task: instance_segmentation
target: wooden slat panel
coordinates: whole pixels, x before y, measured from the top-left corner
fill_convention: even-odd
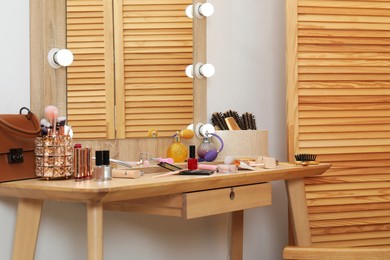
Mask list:
[[[117,115],[116,119],[118,138],[133,137],[144,137],[150,127],[152,119],[161,119],[152,126],[158,130],[158,124],[165,125],[161,130],[168,136],[192,123],[193,92],[192,81],[186,77],[184,72],[187,65],[192,64],[192,20],[186,17],[184,10],[193,1],[187,0],[170,0],[162,2],[146,0],[115,1],[115,7],[110,0],[95,0],[89,1],[69,0],[67,4],[68,10],[67,22],[68,48],[75,53],[75,62],[68,70],[68,113],[75,132],[81,132],[83,137],[88,137],[88,128],[83,127],[79,120],[87,120],[89,127],[103,125],[107,128],[96,127],[91,139],[104,134],[96,131],[106,131],[105,138],[114,137],[114,106],[109,104],[117,104]],[[113,64],[114,34],[111,34],[113,27],[115,32],[116,68],[116,85],[114,90]],[[88,120],[87,113],[94,114],[94,120]],[[138,109],[129,111],[126,107],[134,107]],[[114,10],[115,22],[113,18],[110,10]],[[114,93],[118,99],[114,103]],[[156,114],[146,114],[152,110]],[[104,106],[108,107],[106,111],[102,110]],[[167,129],[166,125],[171,125],[171,129]],[[141,130],[142,123],[146,124]],[[145,121],[138,121],[142,117]]]
[[[74,54],[74,63],[67,69],[67,83],[68,87],[67,92],[68,97],[67,100],[68,105],[67,110],[69,124],[71,125],[75,134],[74,138],[89,138],[91,139],[114,138],[114,107],[112,107],[114,94],[113,90],[114,86],[113,69],[113,36],[111,33],[112,20],[111,1],[105,0],[87,1],[67,0],[67,48],[71,50]]]
[[[172,136],[175,132],[184,128],[193,121],[193,93],[192,80],[186,77],[185,72],[186,65],[192,64],[192,39],[192,20],[185,16],[184,9],[193,2],[189,0],[173,0],[161,2],[153,1],[119,1],[115,2],[115,10],[116,24],[121,24],[115,30],[115,41],[122,43],[116,45],[117,110],[119,115],[123,118],[118,128],[118,138],[145,137],[151,128],[158,130],[160,136]]]
[[[329,248],[299,247],[289,246],[284,249],[283,254],[283,259],[354,259],[358,260],[377,259],[386,259],[390,253],[390,249],[385,245],[384,248],[379,248],[380,246],[376,245],[375,247],[365,248]]]
[[[380,189],[368,189],[362,190],[358,189],[354,190],[335,191],[321,192],[316,192],[308,193],[307,192],[306,197],[308,200],[313,199],[321,199],[350,197],[369,196],[375,196],[390,195],[390,187],[386,188]]]
[[[288,57],[288,82],[289,120],[295,120],[297,125],[289,129],[289,146],[295,149],[289,149],[289,159],[298,153],[309,153],[318,154],[317,160],[332,163],[332,169],[323,175],[304,179],[308,216],[313,246],[318,247],[341,247],[382,245],[390,245],[390,142],[390,104],[390,78],[388,74],[390,70],[390,18],[390,0],[371,1],[359,0],[294,0],[289,10],[297,13],[288,16],[288,24],[293,23],[294,27],[288,28],[296,34],[288,33],[288,52],[293,52]]]
[[[329,213],[315,214],[310,214],[309,217],[311,221],[317,221],[331,219],[338,219],[357,218],[374,217],[381,216],[381,217],[390,215],[390,210],[368,210],[364,211],[360,211],[350,212],[352,211],[346,212],[340,212],[332,213],[334,212]]]
[[[336,234],[344,234],[348,233],[365,232],[385,231],[389,230],[389,224],[377,224],[373,225],[367,225],[351,226],[347,226],[328,228],[312,228],[311,232],[313,236],[319,235]]]
[[[316,247],[344,247],[356,247],[371,246],[376,247],[377,245],[388,246],[390,243],[390,239],[388,237],[384,238],[367,239],[353,240],[334,241],[328,242],[319,242],[315,243]]]
[[[312,237],[313,242],[324,242],[337,241],[341,241],[350,240],[348,241],[354,240],[367,239],[386,238],[390,236],[390,232],[388,231],[380,232],[382,231],[378,231],[376,232],[364,232],[350,233],[340,234],[324,235],[312,236]]]

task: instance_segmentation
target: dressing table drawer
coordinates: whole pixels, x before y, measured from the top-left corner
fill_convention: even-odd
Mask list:
[[[271,183],[254,184],[199,191],[153,197],[123,201],[110,202],[103,205],[106,210],[126,211],[137,212],[141,213],[181,217],[189,219],[213,215],[230,212],[262,206],[271,205]]]
[[[262,184],[257,184],[217,189],[193,192],[183,194],[183,204],[182,213],[184,218],[188,219],[207,216],[236,211],[251,208],[262,206],[271,205],[272,201],[271,187],[271,183],[260,183]]]

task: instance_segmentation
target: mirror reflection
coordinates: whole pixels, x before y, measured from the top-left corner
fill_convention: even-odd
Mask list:
[[[159,137],[170,136],[177,131],[183,129],[193,122],[193,81],[184,74],[186,66],[193,63],[193,21],[185,15],[185,10],[192,0],[114,0],[99,0],[89,1],[67,0],[67,48],[74,53],[74,62],[67,70],[67,107],[68,121],[76,134],[74,138],[87,139],[120,139],[136,137],[147,137],[150,130],[156,130]]]

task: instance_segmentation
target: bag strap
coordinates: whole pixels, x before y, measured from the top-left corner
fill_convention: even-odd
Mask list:
[[[0,124],[4,125],[6,127],[10,130],[12,130],[23,134],[36,136],[37,135],[39,134],[41,130],[37,117],[27,108],[26,107],[22,107],[19,112],[19,114],[22,114],[23,110],[27,110],[29,112],[26,114],[26,118],[29,120],[31,120],[35,128],[35,130],[29,131],[16,126],[9,123],[2,118],[0,116]]]

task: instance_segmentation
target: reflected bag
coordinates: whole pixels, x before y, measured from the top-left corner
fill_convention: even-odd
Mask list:
[[[24,179],[34,178],[36,177],[35,170],[35,155],[34,151],[35,147],[35,138],[40,135],[41,131],[39,122],[36,116],[27,108],[24,107],[20,109],[19,114],[0,114],[0,182]],[[22,114],[25,109],[28,114]]]

